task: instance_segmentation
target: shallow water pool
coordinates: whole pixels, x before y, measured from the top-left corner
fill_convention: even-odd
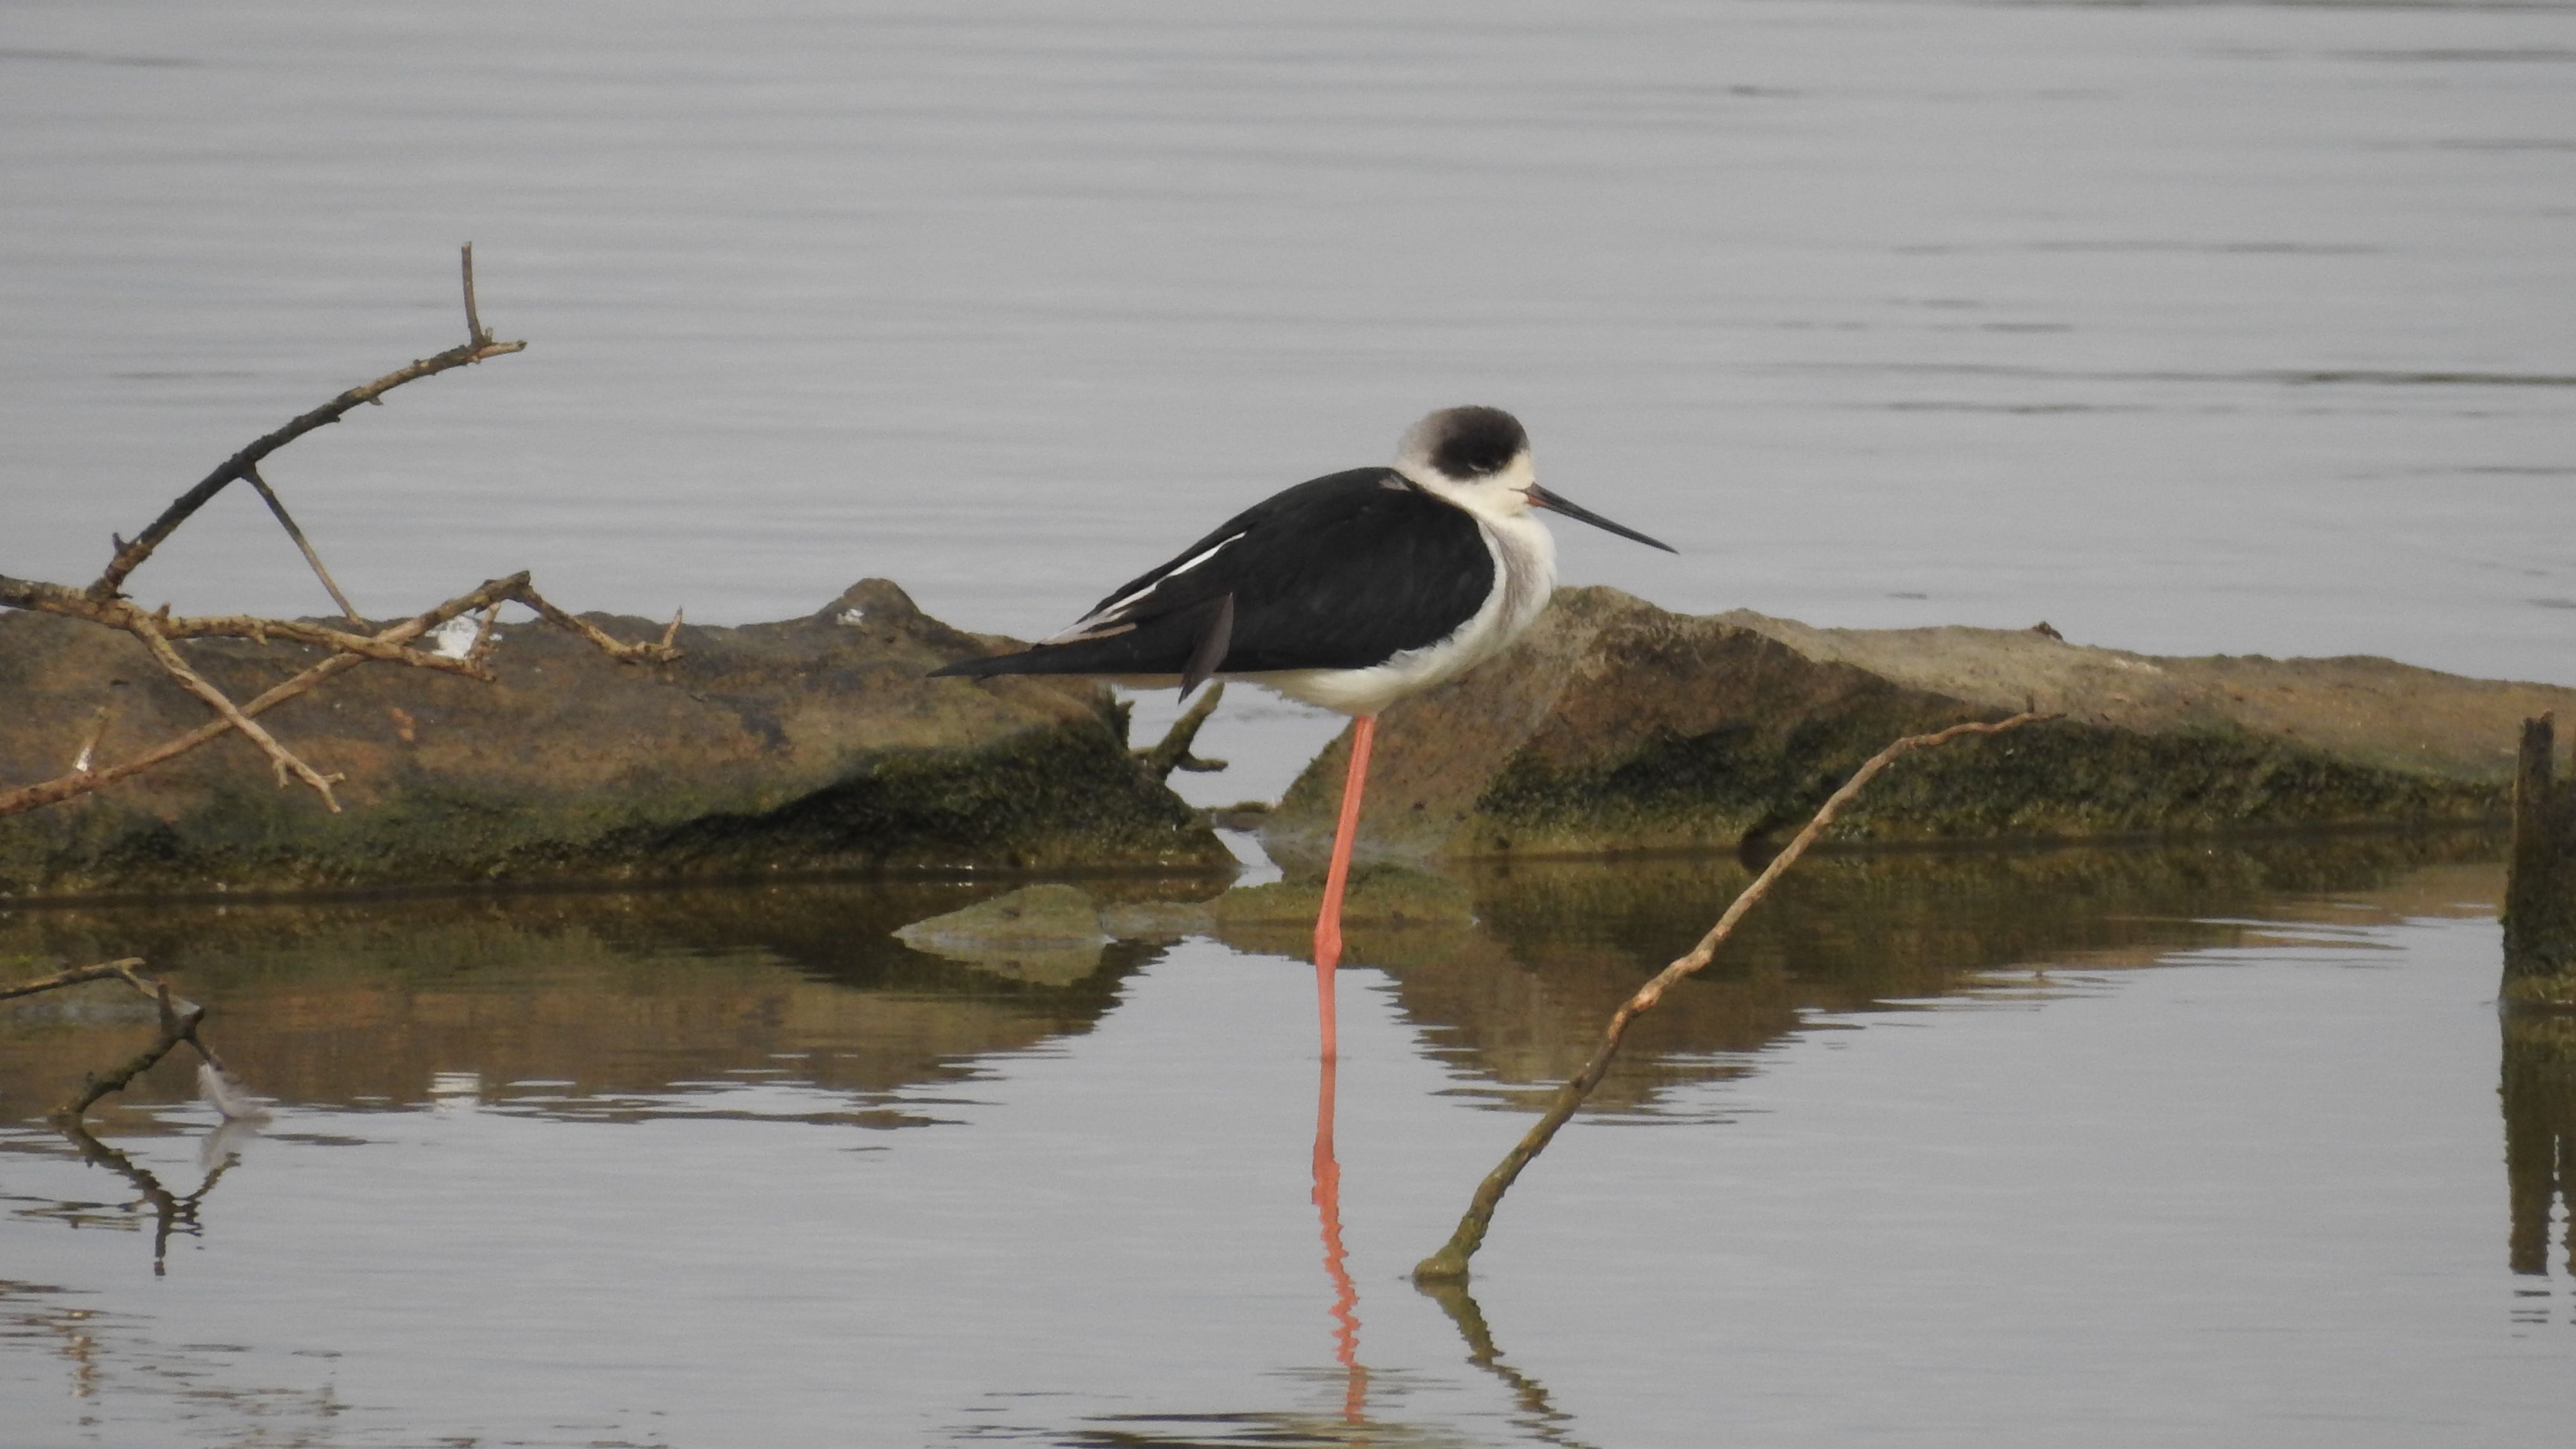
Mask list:
[[[2508,1192],[2508,1126],[2528,1153],[2575,1104],[2527,1086],[2501,1120],[2492,845],[2364,840],[2226,850],[1827,857],[1804,866],[1725,960],[1643,1024],[1618,1072],[1505,1201],[1467,1296],[1426,1297],[1405,1280],[1607,1014],[1743,877],[1731,859],[1532,869],[1481,880],[1475,928],[1357,935],[1340,983],[1344,1057],[1327,1077],[1312,1054],[1312,969],[1211,939],[1114,945],[1093,977],[1050,988],[910,954],[881,931],[989,887],[871,886],[7,916],[12,949],[78,955],[106,935],[137,941],[212,1008],[207,1038],[278,1110],[268,1125],[222,1131],[170,1065],[98,1121],[94,1163],[34,1117],[70,1084],[150,1034],[112,995],[18,1013],[0,1028],[0,1415],[24,1444],[1849,1444],[2405,1444],[2545,1440],[2575,1404],[2576,1298],[2546,1175]],[[1317,1156],[1319,1093],[1333,1106],[1329,1164]]]

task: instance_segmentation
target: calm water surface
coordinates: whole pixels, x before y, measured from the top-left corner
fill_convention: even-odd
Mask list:
[[[2396,1444],[2545,1441],[2575,1407],[2576,1295],[2548,1182],[2509,1192],[2506,1141],[2544,1154],[2576,1110],[2562,1079],[2500,1120],[2492,848],[2472,842],[1821,860],[1714,972],[1649,1019],[1617,1075],[1507,1201],[1468,1298],[1439,1302],[1406,1284],[1547,1084],[1579,1062],[1613,999],[1662,959],[1647,949],[1743,880],[1732,861],[1557,868],[1482,879],[1474,929],[1355,936],[1337,1077],[1319,1081],[1305,964],[1214,939],[1114,945],[1092,978],[1046,988],[909,953],[880,932],[970,889],[846,887],[150,912],[35,912],[0,919],[9,951],[83,957],[111,938],[153,953],[216,1007],[208,1038],[281,1108],[262,1131],[223,1133],[168,1067],[98,1129],[126,1166],[88,1165],[35,1115],[149,1031],[112,993],[0,1021],[0,1412],[23,1444],[1646,1444]],[[1337,1197],[1319,1218],[1312,1150],[1322,1089],[1335,1092]],[[141,1182],[189,1198],[164,1241]]]
[[[2073,639],[2163,652],[2378,653],[2455,671],[2576,683],[2576,10],[2556,5],[1642,4],[1254,10],[1160,4],[378,6],[19,0],[0,34],[0,572],[73,581],[232,448],[341,389],[459,338],[452,246],[477,242],[484,319],[529,352],[420,385],[296,445],[266,469],[365,610],[402,613],[523,565],[567,605],[726,622],[802,614],[876,573],[965,627],[1042,634],[1239,505],[1301,477],[1379,459],[1420,411],[1472,398],[1527,417],[1554,488],[1681,546],[1678,560],[1566,528],[1565,573],[1691,611],[1747,606],[1830,625],[2053,624]],[[263,1133],[218,1142],[177,1076],[100,1118],[121,1173],[36,1122],[140,1029],[112,994],[0,1024],[0,1441],[51,1444],[1785,1443],[2346,1445],[2545,1441],[2564,1431],[2575,1306],[2548,1182],[2507,1190],[2500,1079],[2527,1122],[2576,1113],[2497,1061],[2495,874],[2475,849],[2336,848],[1816,862],[1715,973],[1650,1019],[1599,1100],[1507,1204],[1468,1301],[1438,1303],[1402,1281],[1623,992],[1693,937],[1742,876],[1731,862],[1553,868],[1480,881],[1477,930],[1360,940],[1344,985],[1336,1214],[1317,1216],[1309,972],[1265,941],[1122,943],[1087,981],[1049,988],[909,954],[882,934],[972,892],[857,888],[0,917],[0,963],[146,953],[215,1009],[214,1039],[281,1111]],[[253,499],[225,497],[137,576],[146,601],[303,613],[324,602]],[[1273,797],[1332,725],[1239,690],[1204,741],[1235,768],[1183,782],[1201,800]],[[161,1253],[139,1181],[186,1196]]]
[[[2073,639],[2161,652],[2374,653],[2476,674],[2576,682],[2576,10],[2560,5],[1834,3],[1224,7],[825,3],[373,6],[22,0],[0,31],[0,572],[73,579],[235,446],[349,385],[460,337],[452,247],[477,242],[484,317],[529,352],[424,385],[292,449],[267,469],[366,611],[401,613],[522,565],[572,605],[724,622],[807,613],[863,574],[892,576],[962,626],[1042,635],[1246,502],[1302,477],[1379,460],[1421,411],[1472,398],[1528,418],[1551,486],[1680,546],[1674,559],[1568,525],[1565,573],[1693,612],[1744,606],[1828,625],[2053,624]],[[194,608],[325,606],[254,498],[226,498],[140,576],[138,590]],[[1271,795],[1321,738],[1316,727],[1229,717],[1210,744],[1240,764],[1210,798]]]

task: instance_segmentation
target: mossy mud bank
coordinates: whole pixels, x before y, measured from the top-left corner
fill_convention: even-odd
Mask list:
[[[1743,611],[1704,617],[1674,615],[1610,588],[1565,589],[1510,658],[1391,708],[1381,719],[1362,829],[1362,852],[1381,859],[1497,857],[1732,847],[1791,834],[1868,755],[1902,735],[2036,707],[2065,719],[1910,757],[1875,781],[1834,828],[1838,843],[2211,836],[2497,821],[2507,810],[2519,721],[2551,709],[2576,718],[2576,689],[2462,678],[2379,659],[2161,658],[2068,643],[2047,632],[1956,628],[1891,631],[1826,630]],[[1283,859],[1313,856],[1328,841],[1346,760],[1347,734],[1309,765],[1263,828],[1265,843]]]
[[[733,628],[683,627],[671,665],[622,665],[552,628],[504,628],[491,682],[368,665],[271,711],[262,721],[321,771],[345,774],[335,815],[308,791],[279,789],[266,759],[237,734],[85,798],[0,820],[0,895],[27,897],[302,891],[812,872],[1231,870],[1233,859],[1192,810],[1130,763],[1121,719],[1105,689],[1078,681],[1008,680],[978,686],[924,678],[930,669],[988,646],[921,613],[893,583],[868,579],[808,618]],[[0,612],[0,780],[40,780],[66,769],[100,702],[112,707],[98,756],[113,760],[198,725],[205,708],[154,667],[135,640],[62,618]],[[192,667],[240,699],[319,657],[303,646],[198,639],[179,646]],[[592,617],[625,639],[659,634],[646,620]]]

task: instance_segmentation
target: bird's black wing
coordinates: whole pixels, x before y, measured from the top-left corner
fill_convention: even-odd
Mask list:
[[[1415,487],[1391,469],[1371,468],[1327,476],[1285,490],[1235,516],[1156,569],[1120,587],[1065,633],[1020,654],[960,662],[940,674],[1050,673],[1203,677],[1205,673],[1365,667],[1445,638],[1480,609],[1494,586],[1494,560],[1472,515]]]

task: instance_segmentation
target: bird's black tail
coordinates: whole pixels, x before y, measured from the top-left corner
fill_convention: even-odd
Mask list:
[[[988,677],[1011,674],[1098,675],[1117,677],[1178,676],[1185,693],[1223,668],[1230,650],[1236,611],[1231,593],[1097,637],[1037,645],[1019,652],[958,661],[932,671],[930,676]]]
[[[931,671],[926,677],[959,677],[980,678],[1011,674],[1085,673],[1078,664],[1060,657],[1061,651],[1038,649],[1015,653],[960,660]]]

